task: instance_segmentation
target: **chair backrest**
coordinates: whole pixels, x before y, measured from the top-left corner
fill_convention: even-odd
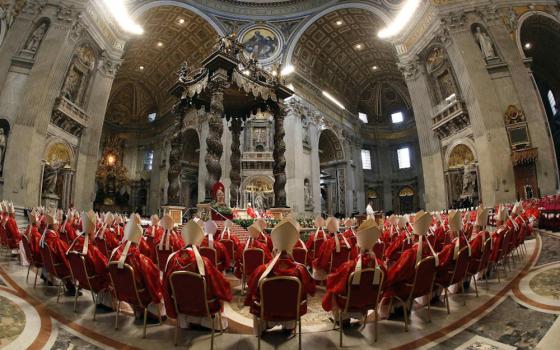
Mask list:
[[[258,248],[248,248],[243,251],[243,271],[246,276],[251,275],[254,270],[261,265],[264,264],[264,258],[265,258],[263,250]]]
[[[291,276],[272,276],[267,277],[260,281],[259,286],[259,291],[261,307],[261,320],[278,321],[299,320],[300,315],[301,295],[302,287],[301,281],[297,277]]]
[[[319,251],[325,240],[324,238],[319,238],[315,240],[314,240],[312,248],[312,253],[313,251],[314,255]]]
[[[157,265],[160,270],[160,271],[164,271],[169,257],[173,252],[173,250],[159,250],[157,246],[155,249],[157,262]]]
[[[59,277],[56,268],[54,260],[51,253],[50,249],[46,243],[45,242],[44,246],[40,246],[40,252],[43,263],[45,268],[47,272],[55,277]]]
[[[363,269],[359,272],[354,272],[349,275],[347,282],[346,304],[344,308],[344,312],[350,312],[363,311],[364,313],[368,311],[376,308],[382,293],[384,277],[384,271],[377,267],[375,268],[371,268]],[[360,272],[360,284],[353,284],[354,276]],[[374,283],[376,273],[379,277],[379,283]]]
[[[340,252],[332,251],[331,256],[329,272],[334,272],[337,268],[350,259],[351,249],[341,246],[340,248]]]
[[[36,266],[37,262],[38,262],[31,248],[31,245],[26,235],[21,235],[22,239],[22,246],[23,244],[25,254],[28,261],[32,266]]]
[[[105,239],[97,238],[95,238],[94,241],[94,245],[99,249],[101,253],[107,257],[111,256],[109,254]]]
[[[307,250],[303,248],[299,247],[297,247],[293,249],[292,254],[295,262],[305,265],[306,265],[307,259]]]
[[[212,264],[216,267],[218,266],[218,259],[216,249],[209,247],[200,247],[199,250],[200,251],[200,255],[205,257],[209,259]]]
[[[229,239],[223,239],[219,241],[224,245],[224,246],[226,250],[229,255],[230,259],[233,260],[235,256],[235,243],[233,240]]]
[[[177,314],[182,314],[194,316],[211,316],[208,304],[207,293],[207,286],[205,278],[200,274],[188,271],[176,271],[171,274],[169,278],[172,291],[172,296],[175,308]]]
[[[111,261],[108,265],[109,274],[114,291],[118,300],[123,301],[136,306],[145,307],[140,296],[140,291],[137,284],[133,267],[125,262],[123,269],[118,267],[118,261]]]
[[[491,246],[492,242],[492,238],[490,236],[484,243],[482,255],[481,257],[479,266],[477,268],[477,272],[480,272],[487,268],[492,251]]]
[[[70,269],[74,283],[77,286],[90,290],[92,289],[89,280],[94,273],[90,274],[87,268],[84,256],[77,252],[70,251],[67,256],[70,267]]]
[[[385,244],[383,242],[377,241],[379,242],[376,242],[373,248],[373,251],[378,258],[383,259],[384,255]]]
[[[435,258],[432,256],[428,256],[420,261],[416,266],[414,280],[413,285],[411,291],[410,298],[414,298],[428,294],[429,294],[432,288],[436,273]]]
[[[512,230],[507,230],[504,235],[501,242],[500,248],[500,252],[498,258],[498,260],[505,256],[508,252],[509,245],[512,235],[515,232]]]
[[[458,255],[455,261],[455,266],[452,279],[451,280],[450,285],[457,283],[461,281],[465,278],[468,267],[469,262],[469,258],[468,251],[469,247],[464,247],[459,250]]]

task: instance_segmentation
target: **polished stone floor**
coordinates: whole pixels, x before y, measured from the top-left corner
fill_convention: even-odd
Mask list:
[[[407,349],[420,348],[443,349],[553,349],[560,341],[560,319],[560,299],[557,310],[556,301],[560,292],[560,239],[545,236],[527,242],[528,254],[514,263],[511,271],[503,272],[501,284],[492,275],[487,286],[483,281],[479,281],[480,298],[476,298],[472,286],[466,293],[467,306],[463,306],[463,296],[453,294],[450,299],[451,315],[446,314],[444,303],[436,303],[432,310],[433,323],[426,322],[426,310],[418,308],[413,312],[410,332],[404,332],[402,320],[382,320],[379,324],[379,339],[374,343],[374,327],[370,322],[363,331],[356,324],[344,332],[344,347],[379,349]],[[130,349],[173,348],[173,322],[148,328],[148,339],[141,339],[141,329],[128,314],[121,315],[120,330],[114,331],[114,313],[100,313],[97,321],[93,323],[91,300],[87,294],[78,300],[78,313],[73,313],[73,298],[62,297],[60,303],[56,304],[56,291],[41,284],[35,288],[24,280],[27,270],[13,262],[8,263],[0,259],[0,349],[96,349],[125,348]],[[226,309],[226,315],[230,320],[230,326],[226,333],[215,338],[215,349],[257,349],[256,337],[252,336],[251,320],[247,309],[242,307],[238,283],[232,282],[236,298]],[[303,322],[302,348],[333,349],[338,348],[338,331],[333,331],[327,314],[320,309],[320,294],[310,302],[310,313]],[[182,329],[178,345],[195,349],[209,349],[209,332]],[[264,337],[262,349],[296,349],[298,341],[277,331]]]

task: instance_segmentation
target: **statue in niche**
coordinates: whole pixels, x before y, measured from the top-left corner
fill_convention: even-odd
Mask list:
[[[44,168],[43,176],[42,193],[46,195],[55,195],[56,188],[58,175],[60,170],[67,164],[65,161],[57,160],[51,163],[45,163]]]
[[[471,198],[475,197],[476,193],[477,177],[477,172],[476,167],[473,163],[469,163],[465,160],[464,164],[463,173],[462,189],[461,198]]]
[[[4,173],[3,172],[3,164],[5,156],[5,153],[7,145],[7,138],[5,134],[5,132],[3,128],[0,128],[0,174]]]
[[[486,61],[488,61],[497,57],[497,55],[490,37],[486,32],[482,30],[481,26],[476,26],[475,28],[474,35],[475,39],[478,44],[483,55]]]
[[[82,78],[82,74],[75,69],[71,68],[69,72],[64,85],[62,89],[62,95],[69,100],[76,103],[78,96]]]
[[[257,210],[262,211],[266,209],[262,192],[257,192],[257,194],[255,196],[254,202],[254,206]]]
[[[453,78],[450,72],[449,71],[445,71],[444,73],[437,78],[439,87],[440,89],[441,97],[441,101],[445,100],[448,97],[455,93]]]
[[[24,47],[24,51],[25,50],[35,53],[38,49],[47,31],[48,27],[47,23],[43,22],[39,27],[37,27],[30,37],[26,43]]]
[[[305,207],[308,208],[312,207],[313,205],[313,199],[310,186],[310,182],[309,179],[305,179],[304,182],[304,199]]]

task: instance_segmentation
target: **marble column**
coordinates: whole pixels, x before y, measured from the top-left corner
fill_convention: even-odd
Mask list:
[[[278,102],[278,106],[274,114],[274,148],[273,153],[274,163],[273,167],[274,183],[274,191],[275,199],[274,208],[282,208],[287,207],[285,184],[286,186],[286,174],[285,170],[286,166],[285,154],[286,148],[284,137],[285,137],[284,122],[286,111],[283,102]]]
[[[240,203],[237,203],[238,198],[240,189],[241,181],[241,161],[240,138],[241,132],[243,128],[242,125],[242,120],[239,118],[233,118],[231,121],[230,128],[232,141],[231,144],[231,155],[230,159],[231,163],[230,176],[231,185],[230,186],[230,207],[239,207]]]
[[[210,111],[208,117],[209,132],[206,141],[206,153],[205,162],[208,173],[205,186],[206,190],[205,199],[208,203],[212,199],[211,195],[214,184],[220,181],[222,173],[222,167],[220,162],[223,151],[222,138],[223,130],[224,98],[223,85],[220,83],[213,83],[211,89]]]
[[[286,184],[287,204],[296,212],[302,213],[305,209],[305,193],[304,184],[306,169],[309,165],[305,160],[306,156],[303,152],[302,127],[301,117],[290,110],[285,119],[285,138],[286,150],[285,154],[286,164],[286,174],[287,180]]]

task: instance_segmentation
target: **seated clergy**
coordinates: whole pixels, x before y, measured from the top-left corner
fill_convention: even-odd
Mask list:
[[[479,267],[474,265],[476,260],[482,256],[484,244],[486,240],[490,238],[490,234],[485,230],[488,218],[488,210],[484,208],[479,206],[476,211],[477,214],[474,226],[473,227],[473,234],[471,239],[469,243],[471,248],[471,256],[469,266],[469,270],[478,268]]]
[[[37,209],[32,209],[28,214],[29,225],[24,233],[28,240],[32,254],[34,255],[34,259],[38,262],[42,262],[39,247],[39,243],[41,239],[41,233],[39,232],[38,213]]]
[[[116,237],[119,242],[122,240],[124,233],[124,224],[125,220],[124,219],[120,214],[116,214],[115,217],[114,224],[113,222],[113,227],[115,234]]]
[[[410,234],[407,229],[408,220],[406,216],[402,216],[398,218],[397,229],[398,233],[393,234],[393,238],[389,245],[385,248],[385,255],[389,261],[394,261],[398,260],[403,251],[408,248],[412,245],[412,238]]]
[[[78,236],[76,230],[77,226],[76,222],[78,221],[75,215],[75,211],[72,209],[68,209],[65,220],[60,229],[60,236],[66,241],[70,243]]]
[[[219,230],[215,238],[216,241],[229,240],[233,241],[234,252],[236,247],[239,245],[239,238],[233,232],[233,230],[234,226],[232,221],[230,220],[226,220],[224,224],[224,228],[220,233]],[[231,252],[228,250],[226,250],[226,255],[227,253],[230,260],[231,261],[232,261],[236,258],[234,256],[230,256]]]
[[[266,219],[260,218],[256,220],[257,225],[260,227],[260,234],[258,238],[257,239],[259,242],[263,243],[267,246],[270,251],[272,251],[273,247],[270,235],[268,235],[266,231],[267,225]]]
[[[106,250],[108,253],[115,249],[119,245],[119,241],[112,226],[114,221],[114,215],[111,213],[105,213],[103,220],[103,225],[97,232],[95,237],[94,244],[103,252]]]
[[[109,291],[110,278],[108,272],[108,259],[93,243],[95,232],[96,215],[91,209],[88,213],[82,213],[81,220],[82,220],[83,234],[78,231],[79,236],[75,238],[68,249],[67,254],[71,252],[75,252],[84,256],[87,269],[89,273],[95,275],[90,281],[93,292],[104,291],[102,297],[101,293],[96,300],[104,302],[109,306],[111,305],[111,299]]]
[[[266,245],[258,240],[261,234],[261,228],[257,223],[253,223],[248,229],[249,236],[245,244],[240,243],[236,248],[236,252],[234,273],[236,277],[241,278],[242,276],[243,255],[244,251],[251,248],[255,248],[262,249],[264,253],[264,259],[265,263],[271,260],[271,255],[270,251]]]
[[[438,264],[438,257],[427,239],[424,237],[428,231],[432,221],[432,215],[422,210],[415,214],[413,229],[414,234],[418,237],[418,241],[409,248],[404,251],[394,265],[388,270],[387,279],[385,284],[386,288],[385,297],[396,296],[406,300],[410,292],[410,288],[405,284],[412,284],[414,279],[417,264],[423,259],[431,255],[436,256],[436,267]]]
[[[205,277],[207,289],[206,290],[207,299],[215,301],[209,305],[212,313],[222,309],[222,301],[231,301],[232,297],[231,288],[229,283],[225,278],[206,257],[201,256],[197,247],[203,239],[204,233],[201,227],[192,220],[183,226],[182,233],[182,238],[185,244],[184,248],[177,251],[170,255],[164,273],[163,293],[167,314],[172,318],[176,318],[181,328],[186,328],[191,324],[198,324],[208,328],[218,325],[210,318],[202,316],[177,314],[172,296],[172,289],[170,281],[170,277],[174,272],[181,271],[188,271],[197,273]],[[222,316],[222,328],[227,328],[227,319]],[[181,295],[177,297],[189,298],[189,295]]]
[[[318,281],[326,280],[328,273],[333,272],[344,262],[339,259],[335,260],[335,254],[346,254],[347,258],[342,260],[347,260],[354,259],[357,255],[356,249],[353,248],[343,234],[338,232],[339,225],[337,219],[333,217],[329,217],[327,220],[327,231],[333,236],[326,240],[319,250],[313,263],[313,277]]]
[[[334,319],[338,321],[338,309],[341,304],[345,303],[345,299],[341,299],[340,296],[346,296],[349,276],[354,272],[358,272],[363,269],[376,268],[378,265],[385,277],[386,273],[386,268],[384,263],[380,258],[376,256],[373,247],[377,242],[381,234],[381,230],[377,225],[373,219],[368,219],[361,224],[357,230],[356,236],[357,238],[357,245],[359,249],[359,254],[356,258],[346,262],[342,265],[333,273],[328,276],[327,283],[327,292],[324,297],[322,303],[323,309],[327,311],[333,311]],[[349,317],[358,318],[363,318],[363,315],[342,315],[342,319],[348,319]],[[378,282],[381,275],[376,273],[377,280],[373,280]],[[359,279],[356,278],[352,283],[359,284]]]
[[[47,226],[42,235],[39,244],[41,249],[47,248],[50,252],[53,260],[53,264],[57,265],[56,270],[59,277],[64,277],[65,291],[65,295],[70,296],[75,296],[75,289],[71,279],[70,265],[66,257],[66,253],[68,250],[68,244],[60,238],[58,232],[60,224],[56,210],[51,210],[46,215]]]
[[[393,214],[387,219],[388,225],[384,230],[381,238],[385,245],[386,246],[388,247],[391,242],[398,237],[399,233],[398,223],[399,219],[399,217],[394,214]]]
[[[355,246],[357,241],[356,234],[354,231],[353,227],[355,224],[355,220],[351,218],[347,218],[344,222],[344,225],[346,229],[343,234],[351,245],[353,247]]]
[[[12,249],[12,254],[17,254],[19,250],[19,246],[21,239],[21,237],[18,226],[15,219],[15,211],[13,203],[7,203],[7,211],[5,220],[4,225],[5,234],[8,239],[8,248]]]
[[[436,279],[436,281],[446,280],[449,274],[455,266],[454,261],[457,259],[460,249],[468,245],[468,241],[463,233],[461,217],[461,212],[457,211],[450,211],[448,215],[449,227],[453,238],[451,242],[446,244],[438,255],[439,259],[439,264]]]
[[[163,229],[163,234],[159,236],[159,240],[157,237],[153,240],[157,250],[162,251],[162,250],[167,251],[175,251],[179,250],[184,246],[180,238],[176,232],[174,228],[174,222],[172,218],[169,214],[165,214],[162,218],[160,222]]]
[[[146,229],[143,238],[145,242],[147,247],[149,248],[144,254],[150,258],[154,263],[157,263],[156,251],[156,243],[155,245],[156,238],[159,242],[161,236],[163,233],[163,229],[160,225],[160,220],[158,215],[155,214],[150,217],[151,223]]]
[[[299,234],[294,220],[290,218],[286,218],[277,224],[273,230],[271,236],[275,253],[273,260],[269,264],[264,264],[258,267],[251,276],[248,285],[248,292],[245,301],[245,305],[250,307],[250,312],[255,316],[260,316],[260,296],[259,285],[266,277],[287,276],[295,277],[299,279],[302,285],[301,294],[301,301],[306,300],[308,295],[314,295],[315,291],[315,283],[304,265],[296,263],[291,255],[292,249],[299,239]],[[295,322],[285,322],[270,324],[262,324],[258,326],[256,318],[254,316],[254,331],[271,328],[279,324],[285,329],[292,330],[295,328]],[[302,303],[300,309],[300,315],[305,315],[307,311],[307,303]],[[282,302],[282,291],[279,291],[277,302]]]
[[[324,231],[324,227],[326,226],[326,221],[321,215],[315,218],[314,224],[316,231],[310,234],[306,242],[306,247],[308,251],[307,257],[308,261],[308,265],[311,265],[322,244],[327,240],[327,236]]]
[[[212,220],[210,220],[204,223],[204,230],[205,236],[201,243],[200,242],[200,247],[206,247],[214,249],[216,253],[217,269],[222,272],[230,266],[230,259],[225,247],[222,243],[214,239],[214,236],[218,228],[217,224]]]
[[[162,288],[159,269],[149,258],[140,252],[139,245],[142,239],[142,229],[139,218],[133,213],[125,227],[123,241],[118,247],[113,250],[109,260],[118,262],[119,268],[123,268],[124,264],[128,264],[133,268],[138,289],[144,291],[139,295],[145,305],[150,304],[148,308],[151,323],[157,320],[157,315],[160,315],[162,310]],[[140,318],[143,314],[143,310],[135,309],[135,317]],[[132,300],[135,296],[130,296]]]

